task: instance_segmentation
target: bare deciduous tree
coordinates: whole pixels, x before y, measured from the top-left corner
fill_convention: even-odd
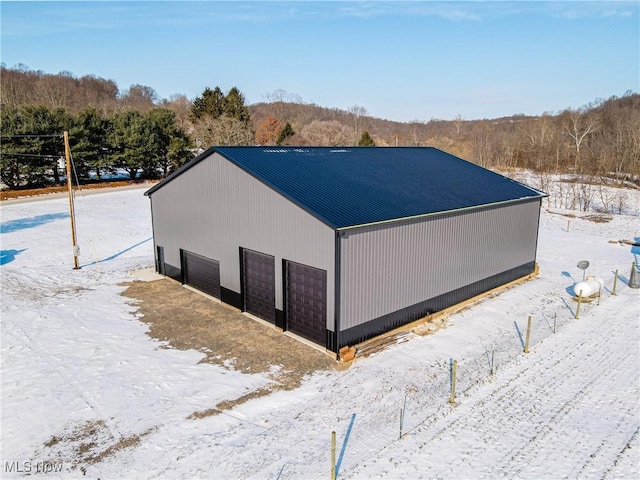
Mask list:
[[[354,145],[358,138],[359,140],[360,132],[359,132],[361,125],[361,118],[367,115],[367,110],[364,106],[354,105],[348,108],[348,112],[352,114],[353,118],[354,126]]]
[[[228,146],[243,145],[249,145],[253,144],[253,133],[246,127],[244,123],[237,119],[223,116],[217,118],[205,117],[194,125],[193,130],[193,134],[196,144],[199,148],[205,149],[213,145],[224,145]]]
[[[564,126],[565,130],[573,141],[576,151],[574,166],[574,171],[577,171],[580,160],[580,148],[587,135],[591,134],[597,129],[597,123],[595,117],[581,110],[568,110],[568,119],[565,121]]]
[[[304,103],[301,96],[295,93],[288,92],[283,89],[277,89],[272,92],[265,93],[263,96],[268,102],[275,105],[277,109],[277,119],[283,124],[287,122],[293,123],[294,117],[296,113],[297,107]]]
[[[148,86],[137,84],[131,86],[122,96],[122,102],[125,107],[134,109],[146,114],[150,110],[155,107],[160,100],[160,97],[154,89]]]
[[[420,139],[422,137],[424,128],[424,122],[420,120],[416,119],[411,121],[409,125],[409,131],[413,146],[418,146],[421,144]]]
[[[71,105],[74,95],[73,84],[66,79],[70,76],[67,74],[65,75],[46,75],[40,78],[37,84],[38,102],[43,105],[52,108],[67,108]]]
[[[541,117],[530,120],[520,125],[519,130],[522,136],[522,145],[523,153],[527,155],[527,162],[537,170],[549,170],[553,162],[554,156],[553,152],[554,132],[553,122],[549,115],[543,114]]]
[[[175,114],[175,122],[178,127],[186,131],[191,125],[189,120],[192,106],[192,102],[188,99],[186,95],[176,94],[162,101],[162,106],[167,109],[172,110]]]
[[[492,159],[493,155],[493,145],[491,132],[491,128],[487,121],[482,120],[474,128],[472,132],[473,146],[473,156],[478,164],[483,167],[488,167],[493,163]]]
[[[452,122],[452,126],[451,131],[454,140],[459,141],[466,135],[465,119],[461,114],[457,114]]]
[[[315,121],[302,128],[300,134],[308,145],[321,146],[344,146],[352,144],[350,140],[352,135],[347,127],[337,121]]]

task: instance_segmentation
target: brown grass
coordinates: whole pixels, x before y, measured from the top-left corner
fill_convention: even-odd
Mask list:
[[[603,213],[605,214],[593,214],[587,215],[581,218],[597,223],[607,223],[613,220],[613,216],[609,214]]]
[[[186,418],[190,420],[200,419],[217,415],[223,412],[216,408],[210,408],[205,410],[194,412],[187,416]]]
[[[268,395],[274,391],[287,389],[281,385],[273,385],[256,389],[235,399],[223,401],[217,404],[215,408],[210,408],[205,410],[194,412],[187,417],[187,419],[199,419],[217,415],[221,413],[225,410],[230,410],[253,399],[259,398]]]
[[[85,459],[86,463],[93,464],[100,462],[113,455],[117,452],[123,449],[137,447],[140,443],[143,437],[151,433],[154,429],[150,429],[140,434],[135,434],[121,439],[117,442],[111,445],[106,449],[93,455],[89,456]]]
[[[53,186],[51,187],[47,187],[32,189],[24,189],[6,190],[0,191],[0,200],[5,200],[46,195],[54,193],[65,193],[69,190],[67,186]],[[121,181],[112,181],[100,183],[95,183],[83,185],[80,186],[80,190],[96,189],[118,187],[150,182],[149,180],[123,180]],[[78,187],[74,185],[74,190],[78,192]]]
[[[112,456],[119,451],[126,448],[134,448],[139,445],[142,438],[152,432],[153,428],[139,434],[116,439],[103,420],[92,420],[76,426],[70,433],[62,435],[55,435],[43,445],[50,450],[49,454],[70,464],[73,469],[79,468],[84,471],[83,465],[99,463],[105,459]]]
[[[141,320],[149,325],[148,335],[166,343],[167,347],[185,350],[194,349],[204,353],[201,362],[213,363],[248,373],[265,373],[273,380],[272,384],[255,389],[237,398],[228,399],[218,403],[214,408],[206,408],[192,413],[187,418],[193,420],[214,416],[253,399],[267,395],[276,390],[288,390],[298,387],[305,377],[317,371],[348,368],[348,365],[338,363],[330,356],[293,339],[275,329],[244,316],[237,310],[184,288],[177,282],[167,279],[150,282],[129,282],[124,293],[138,308],[142,316]],[[121,438],[110,430],[103,420],[94,420],[83,423],[65,434],[53,435],[44,445],[48,457],[67,462],[84,473],[87,465],[99,463],[125,449],[136,448],[153,429]]]
[[[266,373],[275,383],[250,392],[238,398],[226,400],[211,408],[207,408],[190,414],[187,418],[196,419],[216,415],[222,410],[230,409],[252,399],[267,395],[276,390],[290,390],[298,387],[305,377],[318,371],[349,368],[346,364],[337,363],[333,357],[289,337],[273,327],[265,325],[243,315],[235,308],[217,302],[183,287],[169,278],[150,282],[137,281],[124,284],[129,288],[122,294],[132,299],[142,315],[141,320],[149,325],[148,335],[167,343],[167,347],[184,350],[193,349],[203,353],[202,362],[212,363],[246,373]]]
[[[572,213],[563,213],[551,211],[549,211],[547,212],[555,215],[562,216],[570,218],[576,218],[576,215]]]

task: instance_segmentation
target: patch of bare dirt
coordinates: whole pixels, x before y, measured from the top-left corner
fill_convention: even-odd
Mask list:
[[[583,218],[590,221],[597,223],[607,223],[613,220],[613,215],[605,213],[597,213],[599,214],[595,214],[585,215]]]
[[[274,381],[272,385],[255,390],[239,398],[226,400],[211,408],[192,413],[188,418],[195,419],[214,415],[252,399],[267,395],[275,390],[290,390],[298,387],[305,377],[318,371],[349,368],[346,364],[336,362],[334,358],[286,335],[274,328],[260,323],[243,315],[235,308],[218,302],[185,288],[169,278],[149,282],[137,281],[124,284],[129,288],[122,295],[129,297],[142,315],[141,320],[149,325],[148,335],[166,343],[169,347],[183,350],[194,349],[206,355],[200,362],[212,363],[246,373],[265,373]]]
[[[570,218],[576,218],[576,215],[572,213],[565,213],[553,211],[547,209],[547,212],[551,214],[562,216]]]
[[[152,432],[152,429],[126,437],[117,438],[109,429],[103,420],[95,420],[86,422],[74,428],[68,433],[52,436],[44,445],[47,449],[46,453],[51,462],[60,461],[70,464],[72,469],[79,469],[84,472],[84,465],[88,465],[98,463],[112,456],[119,451],[128,448],[136,448],[140,443],[142,438]]]
[[[223,401],[217,404],[215,408],[211,408],[200,411],[194,412],[187,417],[187,419],[199,419],[220,414],[223,410],[229,410],[246,402],[253,399],[268,395],[275,390],[284,389],[281,387],[266,386],[252,391],[235,399]]]

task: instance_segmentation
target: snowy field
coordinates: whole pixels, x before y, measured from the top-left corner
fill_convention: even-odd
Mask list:
[[[609,241],[640,239],[640,192],[626,189],[623,213],[602,224],[582,218],[589,212],[559,210],[559,201],[544,203],[538,248],[539,277],[449,317],[447,327],[429,336],[414,336],[373,356],[357,359],[348,370],[319,373],[307,379],[299,389],[254,399],[220,415],[193,420],[189,415],[269,384],[267,376],[245,374],[211,364],[199,364],[202,353],[169,349],[150,337],[118,284],[132,279],[131,271],[154,266],[149,202],[140,189],[76,197],[76,208],[81,270],[73,270],[68,202],[62,198],[1,206],[1,383],[2,459],[0,478],[16,478],[46,471],[45,478],[130,478],[301,479],[330,478],[330,431],[337,431],[337,471],[339,479],[479,479],[483,478],[562,479],[640,479],[640,291],[627,287],[632,261],[640,261],[640,248]],[[601,301],[583,304],[577,320],[571,287],[583,274],[575,265],[583,259],[591,263],[587,273],[605,279]],[[458,362],[455,404],[449,403],[452,361]],[[528,315],[533,316],[529,354],[522,353]],[[615,297],[612,293],[616,268],[620,273]],[[491,376],[491,351],[496,371]]]

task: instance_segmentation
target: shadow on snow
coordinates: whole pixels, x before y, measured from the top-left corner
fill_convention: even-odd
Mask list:
[[[4,265],[13,261],[17,255],[28,249],[17,250],[13,249],[12,249],[10,250],[0,250],[0,266]]]
[[[114,259],[135,248],[145,243],[150,241],[154,237],[150,237],[133,245],[121,251],[110,256],[87,264],[81,265],[81,268],[109,261]]]
[[[46,214],[4,222],[0,224],[0,234],[4,234],[36,227],[56,220],[69,218],[69,213],[55,213],[51,214]]]

